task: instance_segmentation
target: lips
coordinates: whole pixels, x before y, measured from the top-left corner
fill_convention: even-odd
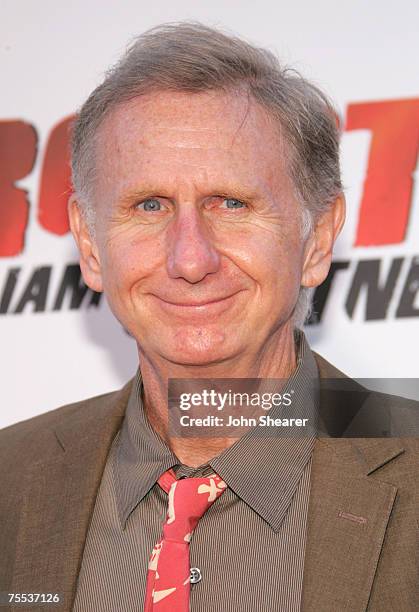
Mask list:
[[[158,298],[160,299],[168,304],[175,306],[184,307],[200,307],[209,305],[217,303],[230,298],[236,294],[232,294],[232,295],[216,298],[206,300],[202,301],[190,301],[180,302]]]
[[[234,297],[242,291],[241,290],[225,296],[206,298],[208,299],[200,300],[184,299],[184,300],[164,298],[154,294],[152,294],[161,304],[164,307],[174,310],[188,310],[191,312],[196,312],[214,309],[218,307],[228,306]]]

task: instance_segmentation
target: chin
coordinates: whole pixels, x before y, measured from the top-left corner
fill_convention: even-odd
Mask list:
[[[165,354],[161,353],[163,357],[170,361],[179,365],[188,366],[209,366],[221,363],[233,356],[226,353],[218,353],[214,351],[209,352],[188,350],[181,353],[172,352],[168,352]]]
[[[209,365],[220,362],[232,357],[239,352],[236,346],[232,346],[232,336],[221,330],[197,328],[189,326],[168,335],[165,342],[161,337],[153,339],[154,349],[163,358],[174,363],[185,365],[195,365],[200,366]],[[234,335],[235,340],[234,345],[237,345],[237,339]]]

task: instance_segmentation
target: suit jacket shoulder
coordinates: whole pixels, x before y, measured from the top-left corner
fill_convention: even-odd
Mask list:
[[[347,376],[319,355],[314,352],[320,375],[320,397],[319,416],[320,434],[332,437],[363,438],[419,438],[419,401],[414,400],[369,389],[354,379]]]
[[[48,444],[51,440],[51,435],[56,431],[62,431],[65,439],[73,434],[80,435],[89,431],[89,423],[98,423],[118,412],[118,408],[122,408],[123,415],[132,384],[131,379],[122,389],[93,397],[73,403],[65,405],[25,420],[18,422],[0,430],[0,471],[4,466],[11,453],[18,456],[19,463],[36,460],[42,452],[48,452]]]

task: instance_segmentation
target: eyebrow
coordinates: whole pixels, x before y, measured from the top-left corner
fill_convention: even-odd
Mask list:
[[[131,190],[125,193],[122,193],[118,198],[118,203],[123,205],[124,204],[128,204],[134,201],[139,200],[143,200],[152,197],[167,197],[155,190],[150,188],[145,188],[143,189],[137,189]]]
[[[157,188],[154,189],[150,187],[151,188],[134,189],[122,194],[118,199],[118,204],[125,205],[132,203],[134,201],[139,201],[154,197],[166,198],[172,200],[172,197],[167,194],[164,190]],[[242,189],[239,187],[230,187],[226,186],[222,189],[214,189],[206,195],[204,197],[218,196],[228,198],[234,198],[243,201],[250,201],[256,199],[257,195],[254,189]]]

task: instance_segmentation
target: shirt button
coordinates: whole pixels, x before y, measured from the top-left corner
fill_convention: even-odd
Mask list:
[[[201,581],[202,577],[201,572],[199,568],[198,568],[195,567],[190,569],[190,582],[191,584],[195,584]]]

